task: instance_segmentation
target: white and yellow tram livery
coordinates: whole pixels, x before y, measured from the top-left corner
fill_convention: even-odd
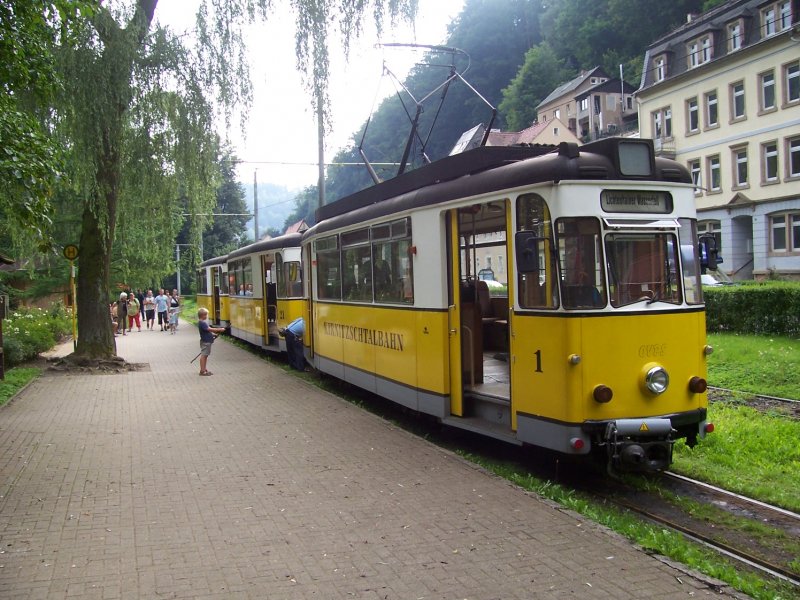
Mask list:
[[[230,253],[226,259],[229,279],[230,329],[234,336],[269,350],[285,352],[285,341],[279,335],[279,330],[299,316],[306,317],[307,303],[303,295],[300,234],[291,234],[260,241]]]
[[[227,255],[207,260],[200,264],[197,273],[197,306],[206,308],[213,326],[220,327],[227,327],[229,323],[229,298],[227,264]]]
[[[556,147],[483,147],[444,159],[325,206],[317,211],[317,224],[302,236],[304,256],[310,266],[307,358],[316,368],[447,423],[517,444],[533,444],[571,455],[602,453],[612,467],[623,470],[661,470],[670,465],[674,439],[685,437],[690,445],[712,428],[706,421],[706,341],[693,184],[684,166],[654,156],[652,141],[612,138],[580,147],[565,143]],[[253,281],[256,293],[263,294],[265,257],[257,244],[228,255],[228,268],[238,284]],[[235,297],[231,288],[231,321],[234,334],[266,336],[266,325],[252,301]]]

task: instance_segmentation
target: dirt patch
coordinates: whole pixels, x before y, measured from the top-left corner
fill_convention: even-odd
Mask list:
[[[150,371],[150,365],[146,363],[131,363],[117,357],[104,359],[78,359],[72,356],[65,357],[44,359],[43,373],[52,375],[59,374],[107,374],[146,371]]]

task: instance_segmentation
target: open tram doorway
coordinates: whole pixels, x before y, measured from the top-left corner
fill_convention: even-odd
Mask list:
[[[450,220],[451,234],[450,287],[451,309],[458,323],[451,323],[451,335],[459,341],[451,345],[451,355],[458,352],[457,360],[451,360],[451,388],[460,388],[461,417],[475,421],[480,430],[495,430],[499,436],[509,435],[511,426],[511,405],[509,355],[509,283],[511,279],[508,270],[508,201],[500,199],[457,209]]]

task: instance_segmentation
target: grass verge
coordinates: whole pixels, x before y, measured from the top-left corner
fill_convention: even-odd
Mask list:
[[[691,449],[682,442],[676,443],[672,470],[681,474],[708,482],[741,494],[781,506],[794,512],[800,512],[800,446],[797,442],[800,438],[800,421],[755,410],[745,405],[738,405],[725,402],[714,402],[709,407],[709,420],[715,424],[715,431]]]
[[[0,380],[0,406],[3,405],[31,381],[37,377],[41,373],[41,369],[37,368],[19,367],[6,371],[4,380]]]
[[[742,571],[722,556],[711,550],[686,540],[683,535],[646,522],[622,510],[591,500],[575,490],[550,481],[537,478],[516,465],[490,460],[483,456],[468,453],[458,452],[463,457],[497,475],[512,482],[526,490],[538,494],[605,526],[623,535],[647,550],[684,564],[691,568],[722,581],[757,600],[785,600],[799,598],[798,593],[790,584],[764,579],[757,575]]]
[[[775,336],[763,336],[715,333],[707,335],[708,343],[715,348],[708,361],[708,380],[711,385],[738,391],[800,400],[800,380],[797,376],[797,366],[800,362],[800,340]]]

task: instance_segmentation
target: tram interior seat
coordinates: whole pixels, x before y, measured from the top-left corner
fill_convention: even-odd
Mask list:
[[[507,300],[502,298],[492,300],[487,283],[479,279],[476,283],[482,326],[482,337],[484,341],[483,345],[488,349],[507,350]]]

